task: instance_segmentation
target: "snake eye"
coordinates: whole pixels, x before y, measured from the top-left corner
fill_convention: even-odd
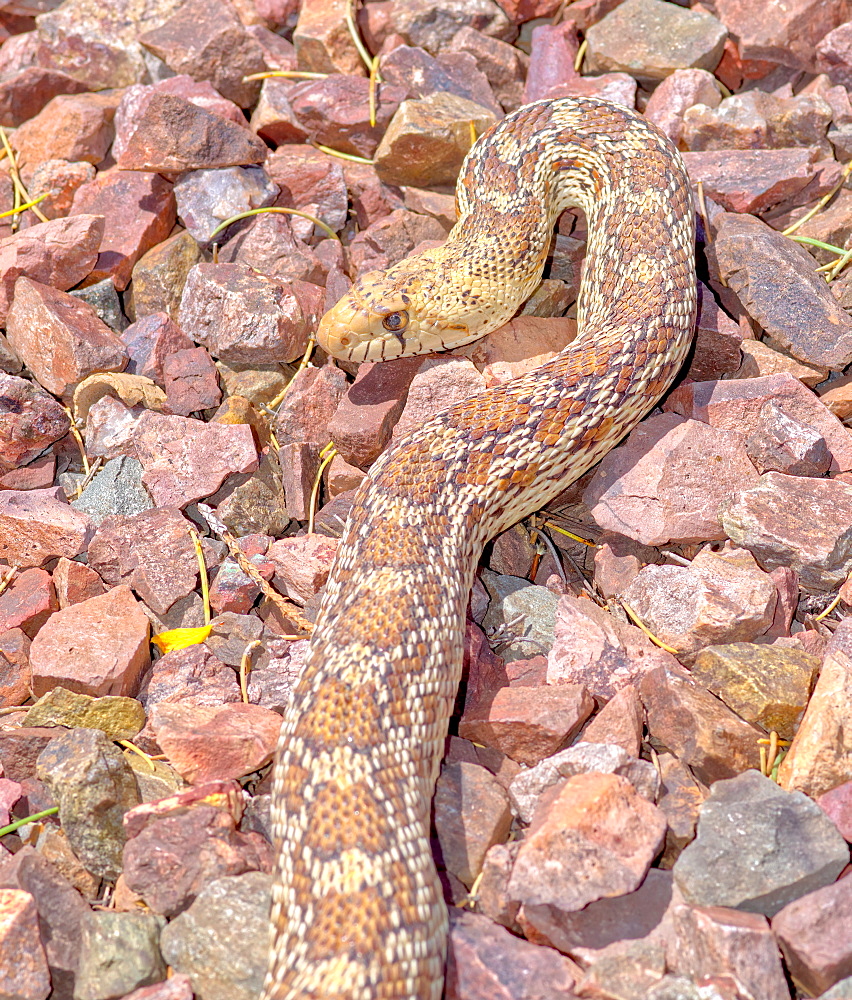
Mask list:
[[[405,329],[408,324],[408,313],[404,311],[397,311],[389,314],[383,318],[382,323],[383,327],[390,332],[397,333]]]

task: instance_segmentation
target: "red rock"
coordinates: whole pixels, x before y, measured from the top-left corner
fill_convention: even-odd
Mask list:
[[[128,374],[137,374],[151,379],[163,386],[163,366],[168,357],[175,352],[193,348],[193,342],[169,317],[166,312],[153,312],[134,322],[121,333],[120,338],[131,358],[126,369]]]
[[[362,164],[345,161],[343,169],[352,212],[357,221],[359,230],[364,230],[379,219],[388,215],[395,209],[404,207],[402,193],[397,187],[384,184],[380,181],[373,166],[368,164]]]
[[[185,789],[167,797],[150,802],[144,802],[125,813],[123,819],[124,830],[129,840],[135,838],[152,824],[162,819],[182,815],[198,807],[212,807],[231,817],[234,825],[238,824],[243,817],[245,802],[241,786],[234,779],[212,781],[205,784]]]
[[[594,702],[582,685],[560,684],[543,687],[505,687],[487,695],[475,705],[466,708],[459,725],[459,735],[476,743],[498,749],[515,761],[531,766],[569,744],[593,710]]]
[[[202,346],[173,352],[165,358],[163,364],[163,381],[166,393],[165,412],[186,416],[194,412],[217,406],[221,400],[222,394],[218,381],[217,370],[208,352]]]
[[[29,638],[33,638],[58,606],[50,574],[41,569],[31,568],[17,575],[10,586],[0,594],[0,633],[8,629],[21,628]]]
[[[347,0],[303,0],[300,6],[298,20],[293,35],[293,41],[298,59],[299,69],[315,72],[332,73],[365,73],[363,64],[346,25]]]
[[[0,634],[0,707],[9,707],[21,705],[30,698],[31,674],[29,664],[29,656],[30,640],[20,628],[14,628]],[[2,750],[0,750],[0,760],[2,760]]]
[[[133,266],[142,255],[169,235],[176,221],[176,206],[171,183],[158,174],[134,170],[112,170],[99,174],[92,182],[82,185],[75,194],[71,212],[74,216],[85,213],[104,215],[105,228],[97,263],[88,280],[89,284],[110,277],[119,291],[124,290],[130,281]]]
[[[528,103],[548,96],[553,89],[575,81],[579,75],[573,67],[579,50],[579,39],[576,25],[571,19],[558,25],[540,24],[533,29],[530,42],[530,63],[523,94],[523,102]]]
[[[0,989],[6,995],[24,1000],[47,1000],[51,987],[46,957],[39,936],[38,914],[34,900],[30,893],[16,889],[0,889]]]
[[[220,94],[241,107],[250,107],[255,101],[260,88],[257,81],[243,81],[244,77],[263,71],[267,68],[260,45],[247,31],[233,6],[224,7],[212,0],[190,0],[177,8],[156,27],[139,35],[139,41],[177,74],[187,74],[198,80],[209,80]]]
[[[139,606],[129,587],[123,585],[54,613],[33,641],[30,652],[34,693],[37,698],[59,685],[80,693],[97,696],[114,694],[132,697],[138,689],[141,676],[150,663],[148,640],[149,625],[148,618]]]
[[[796,984],[813,996],[828,989],[840,980],[852,975],[852,882],[846,877],[797,899],[776,913],[772,920],[772,930],[779,941],[791,976]]]
[[[309,145],[286,145],[278,148],[267,159],[265,168],[270,177],[282,190],[277,204],[298,209],[319,219],[336,232],[343,228],[347,219],[348,199],[341,160],[323,153]],[[294,234],[307,243],[312,235],[321,235],[309,220],[292,217],[291,222]]]
[[[71,95],[55,97],[36,115],[15,131],[10,142],[17,155],[18,165],[26,184],[35,168],[47,160],[60,159],[74,162],[83,161],[98,165],[105,157],[113,138],[112,119],[115,106],[96,95]]]
[[[250,130],[245,115],[239,106],[222,96],[207,79],[197,81],[190,75],[180,74],[159,81],[153,85],[153,89],[157,92],[178,96],[194,105],[237,125],[246,130]],[[282,38],[274,35],[284,46],[289,44]],[[119,109],[116,114],[116,127],[118,132],[118,119]],[[112,154],[116,155],[115,145]]]
[[[126,364],[127,357],[122,344],[110,328],[103,323],[89,304],[66,293],[26,277],[20,277],[15,286],[15,295],[7,318],[7,335],[10,344],[44,387],[56,396],[69,397],[77,384],[90,374],[100,371],[122,371]]]
[[[80,215],[73,218],[58,219],[30,227],[0,241],[0,324],[4,323],[8,313],[17,279],[23,275],[47,285],[64,290],[71,288],[88,275],[94,267],[104,230],[104,219],[95,215]]]
[[[132,516],[109,516],[100,525],[90,543],[88,551],[89,566],[111,587],[126,583],[157,614],[164,614],[178,600],[193,592],[197,582],[198,566],[190,530],[192,524],[175,509],[155,508]]]
[[[657,557],[656,551],[648,546],[644,546],[632,539],[614,532],[604,532],[600,538],[594,554],[594,563],[595,583],[603,595],[607,598],[623,593],[644,565],[654,561]]]
[[[205,424],[192,418],[172,416],[145,411],[135,428],[134,439],[139,459],[145,469],[142,479],[157,505],[182,507],[191,502],[213,494],[231,474],[253,472],[257,467],[257,455],[251,428],[246,424],[233,425],[214,423]]]
[[[65,435],[71,423],[63,408],[52,398],[28,380],[0,372],[0,397],[4,401],[0,410],[0,471],[11,471],[32,461],[52,443]]]
[[[16,729],[0,730],[0,761],[3,765],[5,775],[8,779],[20,782],[35,778],[37,760],[43,750],[53,738],[62,733],[55,728],[29,727],[21,727]]]
[[[846,841],[852,843],[852,779],[823,793],[816,799],[817,803],[834,823]]]
[[[743,330],[717,306],[711,291],[702,285],[701,303],[692,358],[686,371],[687,379],[697,382],[728,376],[739,369],[742,359]]]
[[[735,431],[715,428],[668,413],[649,417],[631,433],[626,442],[605,456],[583,497],[597,522],[606,529],[619,532],[648,545],[721,539],[726,536],[718,516],[719,504],[737,491],[756,484],[759,477],[747,455],[743,436]],[[707,476],[708,464],[713,470],[713,476]]]
[[[486,77],[496,98],[506,112],[514,110],[523,103],[524,78],[528,63],[519,49],[499,39],[490,37],[476,30],[469,25],[465,25],[454,36],[451,45],[452,51],[467,53],[473,57],[477,67]]]
[[[52,452],[43,455],[27,465],[0,475],[0,489],[22,490],[24,491],[49,488],[53,484],[56,474],[56,456]]]
[[[75,510],[59,498],[62,492],[58,489],[18,491],[0,491],[0,561],[20,567],[39,566],[53,558],[63,556],[71,558],[84,551],[93,531],[93,525],[88,515]]]
[[[294,84],[288,79],[266,78],[263,83],[260,95],[251,117],[250,126],[258,137],[275,146],[279,146],[292,143],[304,143],[308,137],[307,131],[297,120],[292,108],[290,97]]]
[[[814,154],[808,149],[792,148],[785,149],[720,150],[682,153],[692,183],[702,181],[705,194],[730,213],[751,213],[766,210],[787,201],[802,191],[815,175]]]
[[[570,777],[553,798],[540,803],[527,836],[521,844],[509,884],[509,893],[525,905],[546,905],[570,912],[575,911],[600,898],[631,892],[639,886],[663,842],[666,826],[665,819],[656,807],[638,795],[628,780],[613,774],[589,773]]]
[[[683,116],[685,111],[697,104],[712,108],[717,107],[721,99],[721,93],[712,74],[703,69],[691,68],[677,70],[660,82],[649,100],[645,110],[646,117],[660,127],[676,146],[679,141],[683,128]]]
[[[216,779],[237,778],[256,770],[270,761],[276,745],[282,717],[260,706],[240,703],[216,706],[191,706],[160,703],[152,711],[151,720],[157,740],[173,766],[188,782],[196,784]]]
[[[576,981],[580,978],[580,970],[567,958],[552,950],[522,940],[492,922],[482,915],[451,909],[446,980],[446,1000],[533,1000],[542,995],[570,999]]]
[[[104,593],[103,582],[97,573],[87,565],[69,559],[65,557],[60,557],[53,571],[52,576],[58,602],[60,608],[64,608]]]
[[[638,758],[640,753],[644,723],[644,709],[635,687],[630,684],[616,692],[610,700],[598,711],[582,731],[581,738],[583,742],[606,744],[620,747],[633,757]]]
[[[389,440],[394,425],[403,409],[411,382],[422,361],[419,357],[399,359],[379,364],[364,363],[360,365],[355,381],[341,401],[327,429],[339,452],[347,462],[359,468],[366,468],[377,458]]]
[[[265,556],[275,567],[275,584],[290,598],[305,603],[325,585],[339,544],[338,540],[315,534],[306,534],[282,539],[271,544]]]
[[[5,77],[0,85],[0,125],[14,128],[35,117],[51,99],[60,95],[76,94],[84,92],[88,89],[86,84],[58,70],[35,65],[24,68],[13,75]]]
[[[501,843],[507,838],[512,821],[511,810],[508,795],[495,777],[489,771],[475,763],[463,762],[452,762],[444,764],[436,786],[434,806],[435,812],[435,824],[445,867],[469,889],[481,870],[484,857],[488,849],[496,843]]]
[[[790,996],[777,944],[763,914],[751,913],[725,907],[698,907],[675,903],[671,916],[674,932],[667,948],[667,958],[672,971],[699,981],[712,976],[730,976],[746,995],[751,994],[764,1000],[788,1000]]]
[[[47,195],[39,204],[39,208],[49,220],[69,216],[74,196],[79,187],[95,178],[97,172],[91,164],[84,162],[70,162],[60,159],[53,159],[42,162],[32,173],[27,187],[32,199]]]
[[[215,879],[242,874],[247,871],[263,870],[272,849],[258,834],[237,832],[234,819],[228,812],[213,805],[199,804],[187,811],[155,820],[125,844],[123,874],[127,888],[141,897],[154,913],[170,917],[182,912],[192,903],[200,891]],[[258,839],[267,849],[259,851]]]
[[[217,168],[262,163],[267,155],[267,146],[244,127],[181,97],[153,88],[145,88],[145,93],[125,96],[115,120],[125,126],[117,137],[121,142],[119,148],[114,150],[118,167],[124,170],[148,170],[164,172]]]
[[[285,215],[265,213],[254,218],[219,251],[218,263],[230,263],[248,265],[268,278],[274,278],[286,284],[298,280],[318,285],[325,285],[329,268],[314,249],[294,237],[289,217]]]
[[[436,219],[400,208],[372,223],[363,231],[357,234],[350,244],[351,260],[357,274],[384,269],[411,255],[414,250],[427,240],[443,244],[448,230]]]
[[[293,361],[302,356],[323,308],[324,295],[320,287],[301,281],[287,283],[260,275],[244,264],[202,263],[192,268],[186,282],[179,315],[179,325],[195,342],[207,348],[212,355],[227,363],[261,364]]]
[[[760,767],[758,741],[763,733],[744,722],[720,701],[689,678],[684,671],[670,671],[660,667],[648,673],[639,683],[639,690],[646,709],[648,730],[651,737],[670,749],[684,763],[690,766],[698,779],[706,783],[734,776],[749,768]]]
[[[761,426],[761,413],[766,403],[773,403],[787,416],[813,428],[825,439],[831,453],[831,472],[852,470],[852,434],[818,397],[788,372],[780,373],[753,378],[688,383],[678,386],[665,401],[665,409],[724,430],[735,430],[747,437]]]

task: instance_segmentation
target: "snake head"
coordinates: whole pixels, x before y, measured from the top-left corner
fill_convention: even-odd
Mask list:
[[[427,283],[421,276],[436,270],[429,259],[430,250],[406,260],[385,272],[375,271],[362,274],[351,288],[321,320],[317,332],[317,342],[329,355],[353,361],[380,361],[441,351],[469,342],[472,338],[464,317],[450,316],[443,299],[443,282],[431,280]]]

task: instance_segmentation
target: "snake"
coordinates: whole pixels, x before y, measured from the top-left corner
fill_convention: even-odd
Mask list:
[[[652,409],[670,386],[689,351],[696,314],[695,219],[691,190],[681,157],[662,132],[636,112],[603,99],[569,97],[535,102],[509,114],[478,138],[463,161],[456,189],[457,221],[446,241],[379,272],[364,273],[320,322],[316,339],[329,355],[353,361],[378,361],[458,347],[497,329],[514,315],[540,282],[557,218],[568,207],[584,211],[589,233],[577,305],[577,336],[565,349],[535,369],[447,407],[384,451],[370,468],[354,500],[327,583],[303,668],[282,721],[271,799],[271,820],[276,856],[272,895],[271,940],[263,1000],[439,1000],[442,994],[449,919],[430,847],[431,803],[462,669],[466,611],[478,559],[488,540],[540,508],[588,470]]]

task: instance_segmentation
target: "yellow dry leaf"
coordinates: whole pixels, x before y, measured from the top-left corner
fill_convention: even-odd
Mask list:
[[[176,650],[182,649],[202,642],[211,634],[212,626],[206,625],[201,627],[189,628],[179,628],[160,633],[152,637],[152,641],[163,654]]]
[[[149,378],[143,376],[120,373],[96,373],[85,379],[76,387],[73,398],[74,416],[84,422],[90,409],[99,400],[107,395],[117,396],[127,407],[141,404],[148,409],[160,411],[165,400],[165,392]]]

